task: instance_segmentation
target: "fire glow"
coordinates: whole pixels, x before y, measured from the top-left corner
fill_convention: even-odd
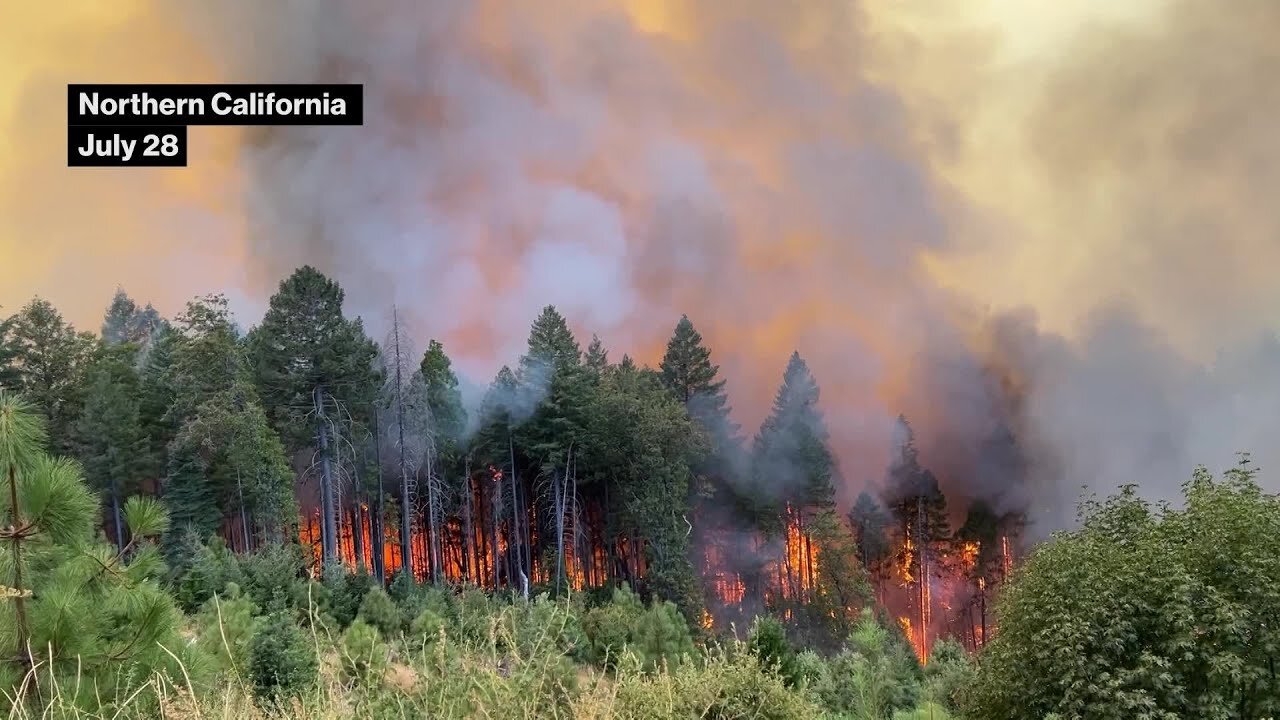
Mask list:
[[[904,540],[897,555],[899,562],[894,566],[896,592],[890,594],[889,604],[897,609],[897,620],[919,661],[925,665],[938,639],[952,636],[972,652],[980,649],[995,630],[989,602],[994,592],[1009,578],[1014,563],[1009,535],[1000,535],[992,568],[982,568],[983,547],[979,541],[956,541],[948,554],[939,553],[931,558],[927,552],[915,558],[916,549],[909,537]],[[918,565],[926,569],[913,573],[910,568]]]
[[[979,566],[983,548],[978,541],[957,542],[950,553],[921,552],[908,534],[894,551],[890,587],[876,594],[881,604],[892,613],[922,665],[940,637],[954,637],[971,651],[979,650],[995,630],[989,611],[991,595],[1012,571],[1014,562],[1009,535],[1000,535],[992,572],[984,573]],[[819,556],[811,535],[804,530],[803,514],[787,506],[785,530],[779,543],[754,534],[734,547],[727,536],[710,531],[700,551],[708,604],[698,623],[707,631],[721,625],[722,617],[738,618],[754,603],[757,608],[781,607],[783,620],[790,620],[790,605],[810,602],[817,587]],[[468,543],[465,522],[453,516],[443,524],[440,540],[440,580],[453,584],[471,584],[490,591],[505,588],[522,589],[524,571],[530,585],[553,585],[556,575],[554,545],[541,546],[537,512],[531,508],[520,528],[529,532],[523,539],[516,535],[510,517],[494,525],[482,512],[487,500],[476,492],[471,513],[475,523]],[[563,580],[572,592],[601,587],[616,578],[642,583],[647,570],[644,540],[625,536],[604,543],[601,528],[594,526],[572,531],[581,540],[564,545]],[[339,552],[342,564],[349,570],[373,570],[379,561],[389,577],[402,566],[398,521],[383,523],[381,544],[375,542],[374,514],[365,503],[344,511],[340,527]],[[431,581],[430,537],[419,516],[413,524],[413,577],[419,582]],[[300,529],[300,542],[313,549],[312,574],[320,574],[321,523],[319,510],[313,510]],[[734,569],[741,553],[754,558],[752,569]],[[593,513],[585,513],[591,525],[599,520]],[[381,559],[374,557],[380,544]]]

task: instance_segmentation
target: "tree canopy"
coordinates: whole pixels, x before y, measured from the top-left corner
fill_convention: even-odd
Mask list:
[[[1263,492],[1247,459],[1219,479],[1200,468],[1183,487],[1182,508],[1143,501],[1131,485],[1104,501],[1082,504],[1080,529],[1058,534],[1036,551],[1019,571],[998,604],[999,631],[982,652],[978,678],[965,700],[970,716],[986,718],[1207,718],[1238,719],[1270,717],[1280,710],[1280,689],[1274,669],[1280,634],[1273,619],[1280,617],[1280,498]]]

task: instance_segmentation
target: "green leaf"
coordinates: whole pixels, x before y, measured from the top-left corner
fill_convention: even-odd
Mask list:
[[[129,498],[126,502],[124,510],[125,519],[131,535],[136,538],[153,537],[163,534],[169,528],[169,518],[161,503],[151,497],[135,496]]]
[[[23,512],[23,521],[33,523],[40,533],[48,535],[55,543],[70,544],[90,537],[98,518],[99,504],[97,499],[84,483],[79,464],[70,459],[41,457],[35,461],[31,471],[23,476],[20,489],[20,502]]]

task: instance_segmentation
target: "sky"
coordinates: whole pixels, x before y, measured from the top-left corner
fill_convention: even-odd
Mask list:
[[[95,330],[116,286],[172,315],[193,295],[225,292],[243,325],[253,325],[278,281],[303,262],[336,276],[378,339],[395,304],[421,342],[437,336],[476,385],[516,358],[541,306],[557,304],[586,343],[595,331],[613,351],[654,363],[680,314],[687,313],[709,342],[748,434],[764,415],[792,349],[813,367],[850,491],[876,483],[890,451],[893,417],[904,411],[916,424],[926,455],[973,493],[1001,493],[1002,478],[983,479],[982,443],[999,421],[1013,424],[1036,469],[1029,489],[1058,523],[1081,485],[1105,490],[1129,479],[1166,498],[1197,462],[1221,468],[1241,449],[1266,456],[1280,421],[1280,281],[1280,217],[1272,208],[1280,177],[1280,136],[1271,131],[1280,102],[1280,5],[1264,0],[1214,4],[1185,0],[1090,1],[777,0],[551,0],[539,2],[377,0],[370,3],[128,0],[37,5],[0,0],[0,86],[0,314],[13,311],[36,294],[52,300],[76,326]],[[66,82],[214,82],[364,82],[367,124],[359,128],[191,128],[187,169],[65,168]]]

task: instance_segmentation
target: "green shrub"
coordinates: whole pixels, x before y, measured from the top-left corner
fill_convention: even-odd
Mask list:
[[[625,585],[614,591],[611,603],[590,609],[583,620],[583,626],[590,643],[589,657],[595,662],[616,668],[617,660],[626,648],[638,658],[643,670],[652,671],[664,664],[679,664],[683,656],[694,652],[692,637],[686,621],[676,606],[668,602],[659,602],[645,608],[636,594]]]
[[[852,633],[843,650],[829,662],[829,673],[814,686],[815,693],[830,710],[860,718],[879,718],[889,716],[895,711],[915,708],[920,698],[919,666],[910,649],[881,625],[870,612],[866,612]]]
[[[417,643],[426,642],[433,642],[438,639],[442,630],[446,630],[448,626],[448,621],[435,612],[429,609],[423,609],[410,625],[411,646]]]
[[[357,618],[378,629],[382,637],[390,639],[400,636],[403,622],[401,610],[384,590],[375,586],[366,593],[361,603],[357,614]]]
[[[260,607],[265,609],[306,608],[308,580],[304,576],[303,551],[297,544],[271,544],[263,547],[248,555],[239,557],[244,576],[243,591]]]
[[[665,664],[672,666],[680,663],[685,657],[694,654],[694,647],[691,634],[685,618],[675,604],[665,601],[651,605],[637,620],[632,629],[631,647],[643,656],[646,670],[653,670]]]
[[[519,653],[529,656],[545,653],[557,653],[581,660],[589,658],[589,642],[581,624],[577,607],[564,600],[552,600],[545,592],[529,603],[520,601],[503,607],[504,631],[511,633],[511,643]]]
[[[317,679],[318,663],[315,650],[310,640],[284,611],[277,611],[268,616],[253,638],[250,655],[250,672],[255,694],[260,700],[267,701],[297,696],[313,686]]]
[[[802,679],[799,665],[796,659],[796,654],[788,642],[783,625],[774,618],[760,615],[754,622],[749,634],[748,645],[751,652],[759,658],[762,667],[777,672],[790,687],[798,687]]]
[[[763,669],[754,655],[742,649],[738,652],[715,652],[699,662],[684,663],[670,672],[648,673],[621,672],[612,699],[604,698],[589,693],[578,699],[576,704],[580,714],[611,717],[620,720],[681,720],[694,717],[712,720],[736,720],[742,718],[757,718],[761,720],[814,720],[822,716],[822,709],[804,696],[788,688],[777,674]]]
[[[174,584],[174,598],[186,612],[195,612],[216,593],[223,593],[229,582],[244,587],[245,575],[237,558],[221,538],[216,537],[207,544],[196,543],[191,546],[187,569]]]
[[[925,689],[928,699],[954,713],[958,711],[959,693],[973,682],[975,671],[973,663],[963,647],[955,639],[946,638],[936,644],[924,669]]]
[[[380,677],[387,667],[387,651],[377,628],[358,618],[347,629],[343,634],[341,642],[342,670],[345,678],[361,682],[367,682]]]
[[[1280,679],[1275,656],[1280,644],[1280,512],[1280,498],[1261,485],[1247,455],[1237,467],[1216,478],[1200,467],[1184,485],[1182,502],[1150,504],[1135,485],[1126,485],[1105,501],[1090,500],[1081,504],[1078,529],[1062,533],[1033,552],[1000,592],[996,610],[1000,629],[984,645],[975,680],[964,692],[964,713],[972,717],[1042,717],[1261,718],[1280,715]]]
[[[807,649],[796,654],[795,659],[795,665],[799,682],[798,686],[804,688],[819,686],[829,675],[830,670],[826,660],[815,652]]]
[[[199,648],[210,657],[218,670],[243,675],[248,673],[253,638],[262,620],[257,616],[258,608],[251,600],[242,594],[238,585],[229,582],[224,593],[216,595],[205,602],[195,619]]]
[[[422,586],[418,584],[411,573],[397,571],[387,589],[389,596],[397,603],[403,603],[410,599],[421,592]]]
[[[446,587],[413,583],[406,575],[398,575],[387,592],[400,610],[403,628],[409,629],[413,621],[425,610],[430,610],[439,617],[451,623],[454,617],[453,596]]]
[[[583,620],[583,625],[590,643],[590,657],[595,663],[610,667],[616,666],[617,660],[630,641],[632,627],[645,610],[639,598],[625,584],[615,590],[609,603],[594,607],[587,612]]]
[[[930,702],[926,702],[919,707],[909,710],[896,710],[892,716],[893,720],[952,720],[952,716],[945,707],[935,703]]]
[[[375,586],[375,581],[372,577],[361,572],[349,573],[342,569],[334,567],[322,580],[327,592],[327,600],[323,609],[335,620],[339,628],[346,628],[355,620],[361,604],[367,594]]]
[[[461,640],[473,644],[486,645],[492,641],[496,622],[496,612],[488,596],[481,590],[475,587],[468,587],[460,595],[455,606],[456,628]]]

